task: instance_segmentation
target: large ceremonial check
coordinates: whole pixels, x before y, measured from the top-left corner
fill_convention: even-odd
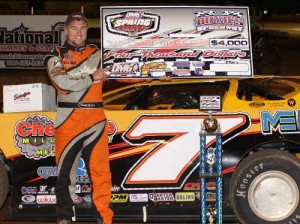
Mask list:
[[[150,6],[145,7],[132,6],[128,7],[101,7],[101,36],[102,66],[110,75],[110,79],[135,78],[151,78],[156,79],[166,75],[176,78],[186,78],[253,77],[253,71],[249,10],[248,7],[209,7],[187,6]]]

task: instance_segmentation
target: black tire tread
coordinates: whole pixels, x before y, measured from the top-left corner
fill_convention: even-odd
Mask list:
[[[8,195],[9,186],[9,182],[8,175],[3,162],[1,160],[0,162],[0,209],[2,208],[5,202]]]

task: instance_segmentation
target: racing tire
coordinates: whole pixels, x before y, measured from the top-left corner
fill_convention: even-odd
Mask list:
[[[2,208],[5,202],[8,195],[9,185],[9,181],[7,171],[6,171],[4,163],[0,160],[0,209]]]
[[[271,149],[254,153],[243,160],[236,168],[232,176],[230,194],[230,202],[234,212],[236,215],[239,223],[244,224],[279,224],[283,224],[296,223],[300,222],[300,198],[299,194],[300,178],[300,160],[293,155],[287,152]]]

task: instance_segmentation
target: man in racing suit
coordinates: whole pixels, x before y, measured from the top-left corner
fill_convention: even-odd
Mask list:
[[[55,122],[55,135],[56,161],[58,168],[58,179],[56,185],[57,211],[57,223],[62,224],[67,224],[76,219],[75,218],[73,203],[75,196],[75,186],[77,166],[81,156],[84,159],[91,183],[91,190],[92,204],[96,212],[97,223],[112,224],[113,212],[109,207],[112,186],[109,162],[107,123],[102,104],[102,86],[104,81],[106,81],[106,74],[100,67],[100,61],[101,57],[100,50],[94,45],[89,45],[85,43],[87,36],[88,22],[86,17],[81,13],[73,13],[67,17],[65,26],[66,40],[65,44],[61,47],[57,47],[55,54],[47,62],[47,66],[48,74],[54,86],[57,90],[58,107]]]

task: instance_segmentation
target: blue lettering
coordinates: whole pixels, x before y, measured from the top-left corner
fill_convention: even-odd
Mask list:
[[[297,129],[296,123],[297,123],[295,111],[276,111],[273,115],[268,111],[261,111],[261,128],[263,133],[268,134],[272,134],[272,132],[277,130],[282,133],[296,131]]]

